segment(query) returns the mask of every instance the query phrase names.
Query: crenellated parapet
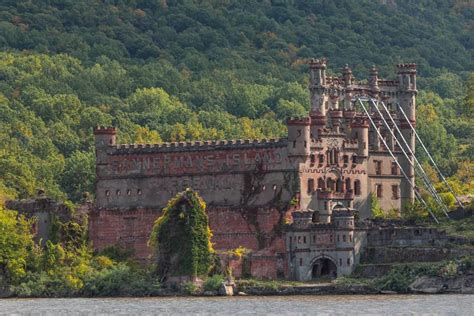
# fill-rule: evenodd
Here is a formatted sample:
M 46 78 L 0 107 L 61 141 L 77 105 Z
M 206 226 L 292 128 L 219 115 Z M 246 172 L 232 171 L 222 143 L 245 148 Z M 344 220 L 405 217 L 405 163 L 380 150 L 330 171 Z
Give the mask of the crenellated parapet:
M 114 127 L 99 126 L 95 127 L 94 126 L 93 131 L 94 135 L 116 135 L 117 131 L 118 130 Z
M 176 142 L 166 142 L 158 144 L 121 144 L 111 147 L 109 154 L 114 155 L 149 153 L 161 153 L 184 152 L 206 151 L 215 150 L 255 149 L 264 148 L 274 148 L 287 146 L 287 139 L 239 139 L 235 140 L 224 140 L 202 141 Z

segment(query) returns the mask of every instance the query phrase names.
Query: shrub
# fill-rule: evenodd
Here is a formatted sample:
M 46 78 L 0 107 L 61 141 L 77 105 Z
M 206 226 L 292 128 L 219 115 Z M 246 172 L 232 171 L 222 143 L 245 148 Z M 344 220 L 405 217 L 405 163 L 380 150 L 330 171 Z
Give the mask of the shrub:
M 203 286 L 205 291 L 218 291 L 221 285 L 225 280 L 224 276 L 220 275 L 215 275 L 211 277 L 210 277 L 204 282 Z
M 199 292 L 199 287 L 194 283 L 190 281 L 186 282 L 182 285 L 182 287 L 184 292 L 189 295 L 197 295 Z

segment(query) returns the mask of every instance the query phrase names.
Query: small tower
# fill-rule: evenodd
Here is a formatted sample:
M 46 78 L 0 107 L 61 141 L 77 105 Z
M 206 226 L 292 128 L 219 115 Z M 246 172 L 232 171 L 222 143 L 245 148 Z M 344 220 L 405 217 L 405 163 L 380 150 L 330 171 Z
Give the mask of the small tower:
M 303 118 L 290 118 L 287 120 L 288 136 L 288 155 L 291 156 L 308 157 L 310 154 L 310 127 L 311 121 L 310 117 L 305 117 Z
M 358 150 L 357 155 L 360 157 L 368 157 L 369 149 L 369 139 L 368 135 L 369 125 L 368 119 L 359 117 L 352 122 L 351 127 L 353 135 L 357 138 L 358 142 Z
M 354 255 L 354 235 L 355 231 L 354 214 L 354 210 L 340 206 L 341 207 L 336 206 L 333 210 L 332 215 L 332 222 L 335 228 L 337 256 L 338 261 L 338 275 L 348 275 L 354 270 L 356 257 Z
M 345 87 L 345 93 L 343 103 L 343 109 L 346 110 L 352 110 L 352 101 L 353 91 L 352 84 L 354 79 L 353 77 L 351 68 L 346 64 L 344 68 L 342 69 L 342 73 L 344 81 Z
M 399 95 L 398 100 L 400 106 L 406 114 L 408 121 L 406 121 L 402 113 L 398 113 L 400 120 L 400 128 L 403 136 L 406 140 L 412 152 L 415 153 L 415 136 L 411 129 L 410 124 L 414 127 L 416 126 L 416 96 L 417 92 L 416 85 L 416 64 L 412 63 L 407 64 L 397 64 L 398 86 Z M 413 202 L 414 198 L 414 192 L 413 188 L 415 184 L 414 167 L 407 159 L 401 159 L 402 168 L 407 171 L 407 174 L 410 178 L 411 185 L 404 181 L 405 185 L 401 185 L 401 193 L 402 205 L 406 205 Z
M 369 83 L 371 91 L 372 97 L 377 98 L 379 94 L 380 90 L 379 86 L 378 85 L 378 71 L 374 64 L 370 70 Z
M 93 131 L 95 139 L 96 157 L 96 164 L 106 163 L 107 153 L 107 148 L 116 144 L 116 137 L 117 131 L 115 127 L 111 127 L 97 126 Z
M 326 116 L 326 105 L 328 101 L 328 96 L 326 92 L 327 87 L 326 84 L 326 70 L 327 60 L 323 58 L 321 59 L 312 59 L 309 65 L 310 67 L 310 83 L 309 87 L 311 96 L 311 113 L 319 113 Z

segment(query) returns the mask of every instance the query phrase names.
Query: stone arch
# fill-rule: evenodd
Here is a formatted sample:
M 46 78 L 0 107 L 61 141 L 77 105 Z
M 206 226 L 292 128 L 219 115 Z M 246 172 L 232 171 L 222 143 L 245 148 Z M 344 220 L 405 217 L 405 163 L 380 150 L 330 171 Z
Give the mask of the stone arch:
M 311 277 L 312 279 L 316 279 L 325 277 L 336 278 L 337 276 L 337 266 L 336 262 L 333 258 L 326 256 L 319 256 L 315 258 L 314 258 L 311 263 Z

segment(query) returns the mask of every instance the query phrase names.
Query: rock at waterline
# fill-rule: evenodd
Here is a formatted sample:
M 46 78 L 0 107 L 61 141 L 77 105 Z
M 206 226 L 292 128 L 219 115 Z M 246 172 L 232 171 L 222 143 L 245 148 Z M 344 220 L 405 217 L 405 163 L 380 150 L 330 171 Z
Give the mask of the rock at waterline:
M 222 296 L 233 296 L 234 294 L 234 285 L 232 284 L 228 284 L 224 282 L 223 282 L 220 287 L 218 291 L 218 294 Z
M 470 274 L 466 275 L 456 276 L 449 278 L 422 276 L 416 279 L 410 286 L 411 291 L 415 293 L 431 294 L 444 293 L 474 294 L 474 275 Z

